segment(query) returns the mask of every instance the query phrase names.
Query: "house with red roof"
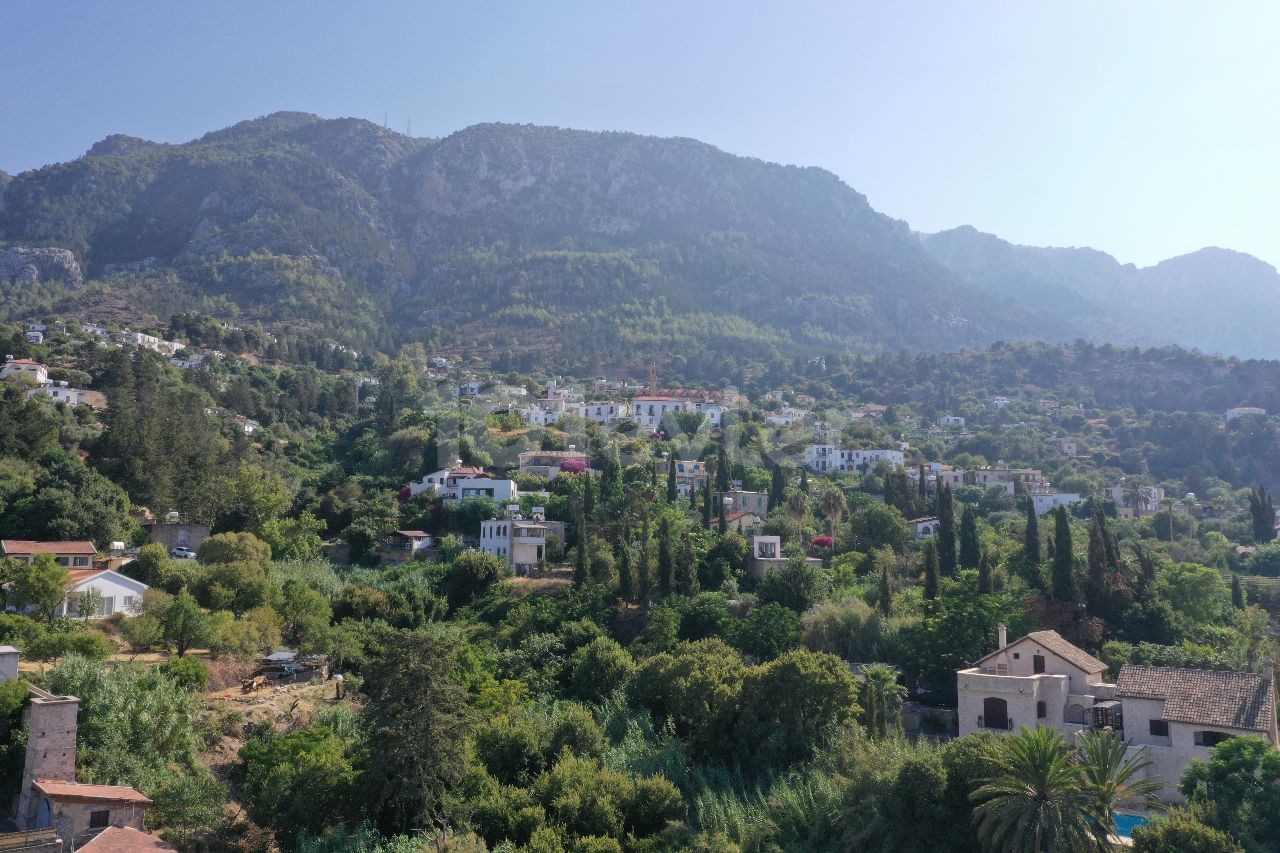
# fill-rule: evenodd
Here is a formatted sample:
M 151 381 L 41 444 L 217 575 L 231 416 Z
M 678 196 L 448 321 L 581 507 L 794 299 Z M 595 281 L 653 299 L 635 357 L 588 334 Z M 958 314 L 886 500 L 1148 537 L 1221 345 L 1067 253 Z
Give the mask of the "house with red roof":
M 48 554 L 53 555 L 58 564 L 69 569 L 90 567 L 97 550 L 95 544 L 86 540 L 63 541 L 7 540 L 0 540 L 0 553 L 7 557 L 15 557 L 30 563 L 40 554 Z
M 25 358 L 16 359 L 11 356 L 6 356 L 6 360 L 0 367 L 0 378 L 6 379 L 13 378 L 25 379 L 38 385 L 45 385 L 49 383 L 47 366 L 33 360 Z
M 72 541 L 50 542 L 26 540 L 0 540 L 0 553 L 7 557 L 14 557 L 30 563 L 40 554 L 50 554 L 71 575 L 66 596 L 54 613 L 59 617 L 101 618 L 121 613 L 129 617 L 139 612 L 147 585 L 111 569 L 96 568 L 92 563 L 97 550 L 93 543 L 88 541 Z M 94 605 L 93 612 L 83 614 L 80 608 L 86 597 Z

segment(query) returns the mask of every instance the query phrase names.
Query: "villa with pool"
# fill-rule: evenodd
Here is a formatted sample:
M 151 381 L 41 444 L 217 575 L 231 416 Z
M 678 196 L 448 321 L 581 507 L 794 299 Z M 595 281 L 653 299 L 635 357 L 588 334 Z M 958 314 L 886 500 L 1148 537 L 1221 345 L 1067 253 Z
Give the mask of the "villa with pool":
M 1266 658 L 1257 672 L 1232 672 L 1131 665 L 1122 666 L 1113 683 L 1105 680 L 1106 665 L 1051 630 L 1034 632 L 1008 643 L 1005 626 L 999 625 L 997 650 L 957 673 L 959 734 L 978 731 L 1013 732 L 1025 727 L 1049 726 L 1072 738 L 1082 731 L 1107 728 L 1120 732 L 1130 743 L 1130 750 L 1149 762 L 1147 775 L 1164 783 L 1161 799 L 1174 804 L 1182 800 L 1176 786 L 1193 758 L 1209 759 L 1211 747 L 1233 736 L 1253 736 L 1267 739 L 1275 747 L 1279 744 L 1273 662 Z

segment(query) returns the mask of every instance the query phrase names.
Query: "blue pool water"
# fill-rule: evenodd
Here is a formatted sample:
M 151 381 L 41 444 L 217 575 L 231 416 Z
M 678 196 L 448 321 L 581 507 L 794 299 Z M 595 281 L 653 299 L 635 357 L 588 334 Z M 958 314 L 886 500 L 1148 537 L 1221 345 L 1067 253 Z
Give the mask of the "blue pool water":
M 1116 831 L 1116 835 L 1127 838 L 1132 836 L 1132 832 L 1135 827 L 1148 825 L 1149 819 L 1139 815 L 1123 813 L 1117 813 L 1115 817 Z

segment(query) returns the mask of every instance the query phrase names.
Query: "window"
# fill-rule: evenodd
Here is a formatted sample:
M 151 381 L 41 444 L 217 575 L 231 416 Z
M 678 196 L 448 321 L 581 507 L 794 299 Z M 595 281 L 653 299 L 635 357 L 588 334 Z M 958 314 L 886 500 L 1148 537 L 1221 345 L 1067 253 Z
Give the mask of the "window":
M 89 829 L 101 829 L 109 826 L 109 820 L 110 814 L 108 809 L 91 811 L 89 817 Z
M 1214 747 L 1231 738 L 1231 734 L 1220 732 L 1203 730 L 1205 731 L 1195 731 L 1194 738 L 1195 745 L 1206 747 Z
M 1014 652 L 1012 656 L 1013 656 L 1013 659 L 1018 660 L 1020 659 L 1020 653 L 1016 652 Z
M 1047 706 L 1045 701 L 1037 701 L 1036 707 L 1037 719 L 1045 719 L 1047 716 Z
M 89 557 L 75 557 L 72 564 L 76 567 L 87 567 L 89 564 Z
M 1045 672 L 1045 658 L 1041 655 L 1033 655 L 1033 672 L 1036 674 L 1040 674 Z
M 1169 725 L 1167 720 L 1149 720 L 1149 735 L 1156 737 L 1169 737 Z

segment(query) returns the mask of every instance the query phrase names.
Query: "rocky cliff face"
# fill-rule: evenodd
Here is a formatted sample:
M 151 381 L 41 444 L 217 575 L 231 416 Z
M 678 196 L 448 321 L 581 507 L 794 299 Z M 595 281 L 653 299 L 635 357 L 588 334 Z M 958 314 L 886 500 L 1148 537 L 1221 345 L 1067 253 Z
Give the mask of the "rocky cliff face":
M 34 285 L 56 281 L 78 288 L 84 281 L 81 269 L 73 253 L 65 249 L 12 247 L 7 249 L 0 249 L 0 284 L 13 285 Z

